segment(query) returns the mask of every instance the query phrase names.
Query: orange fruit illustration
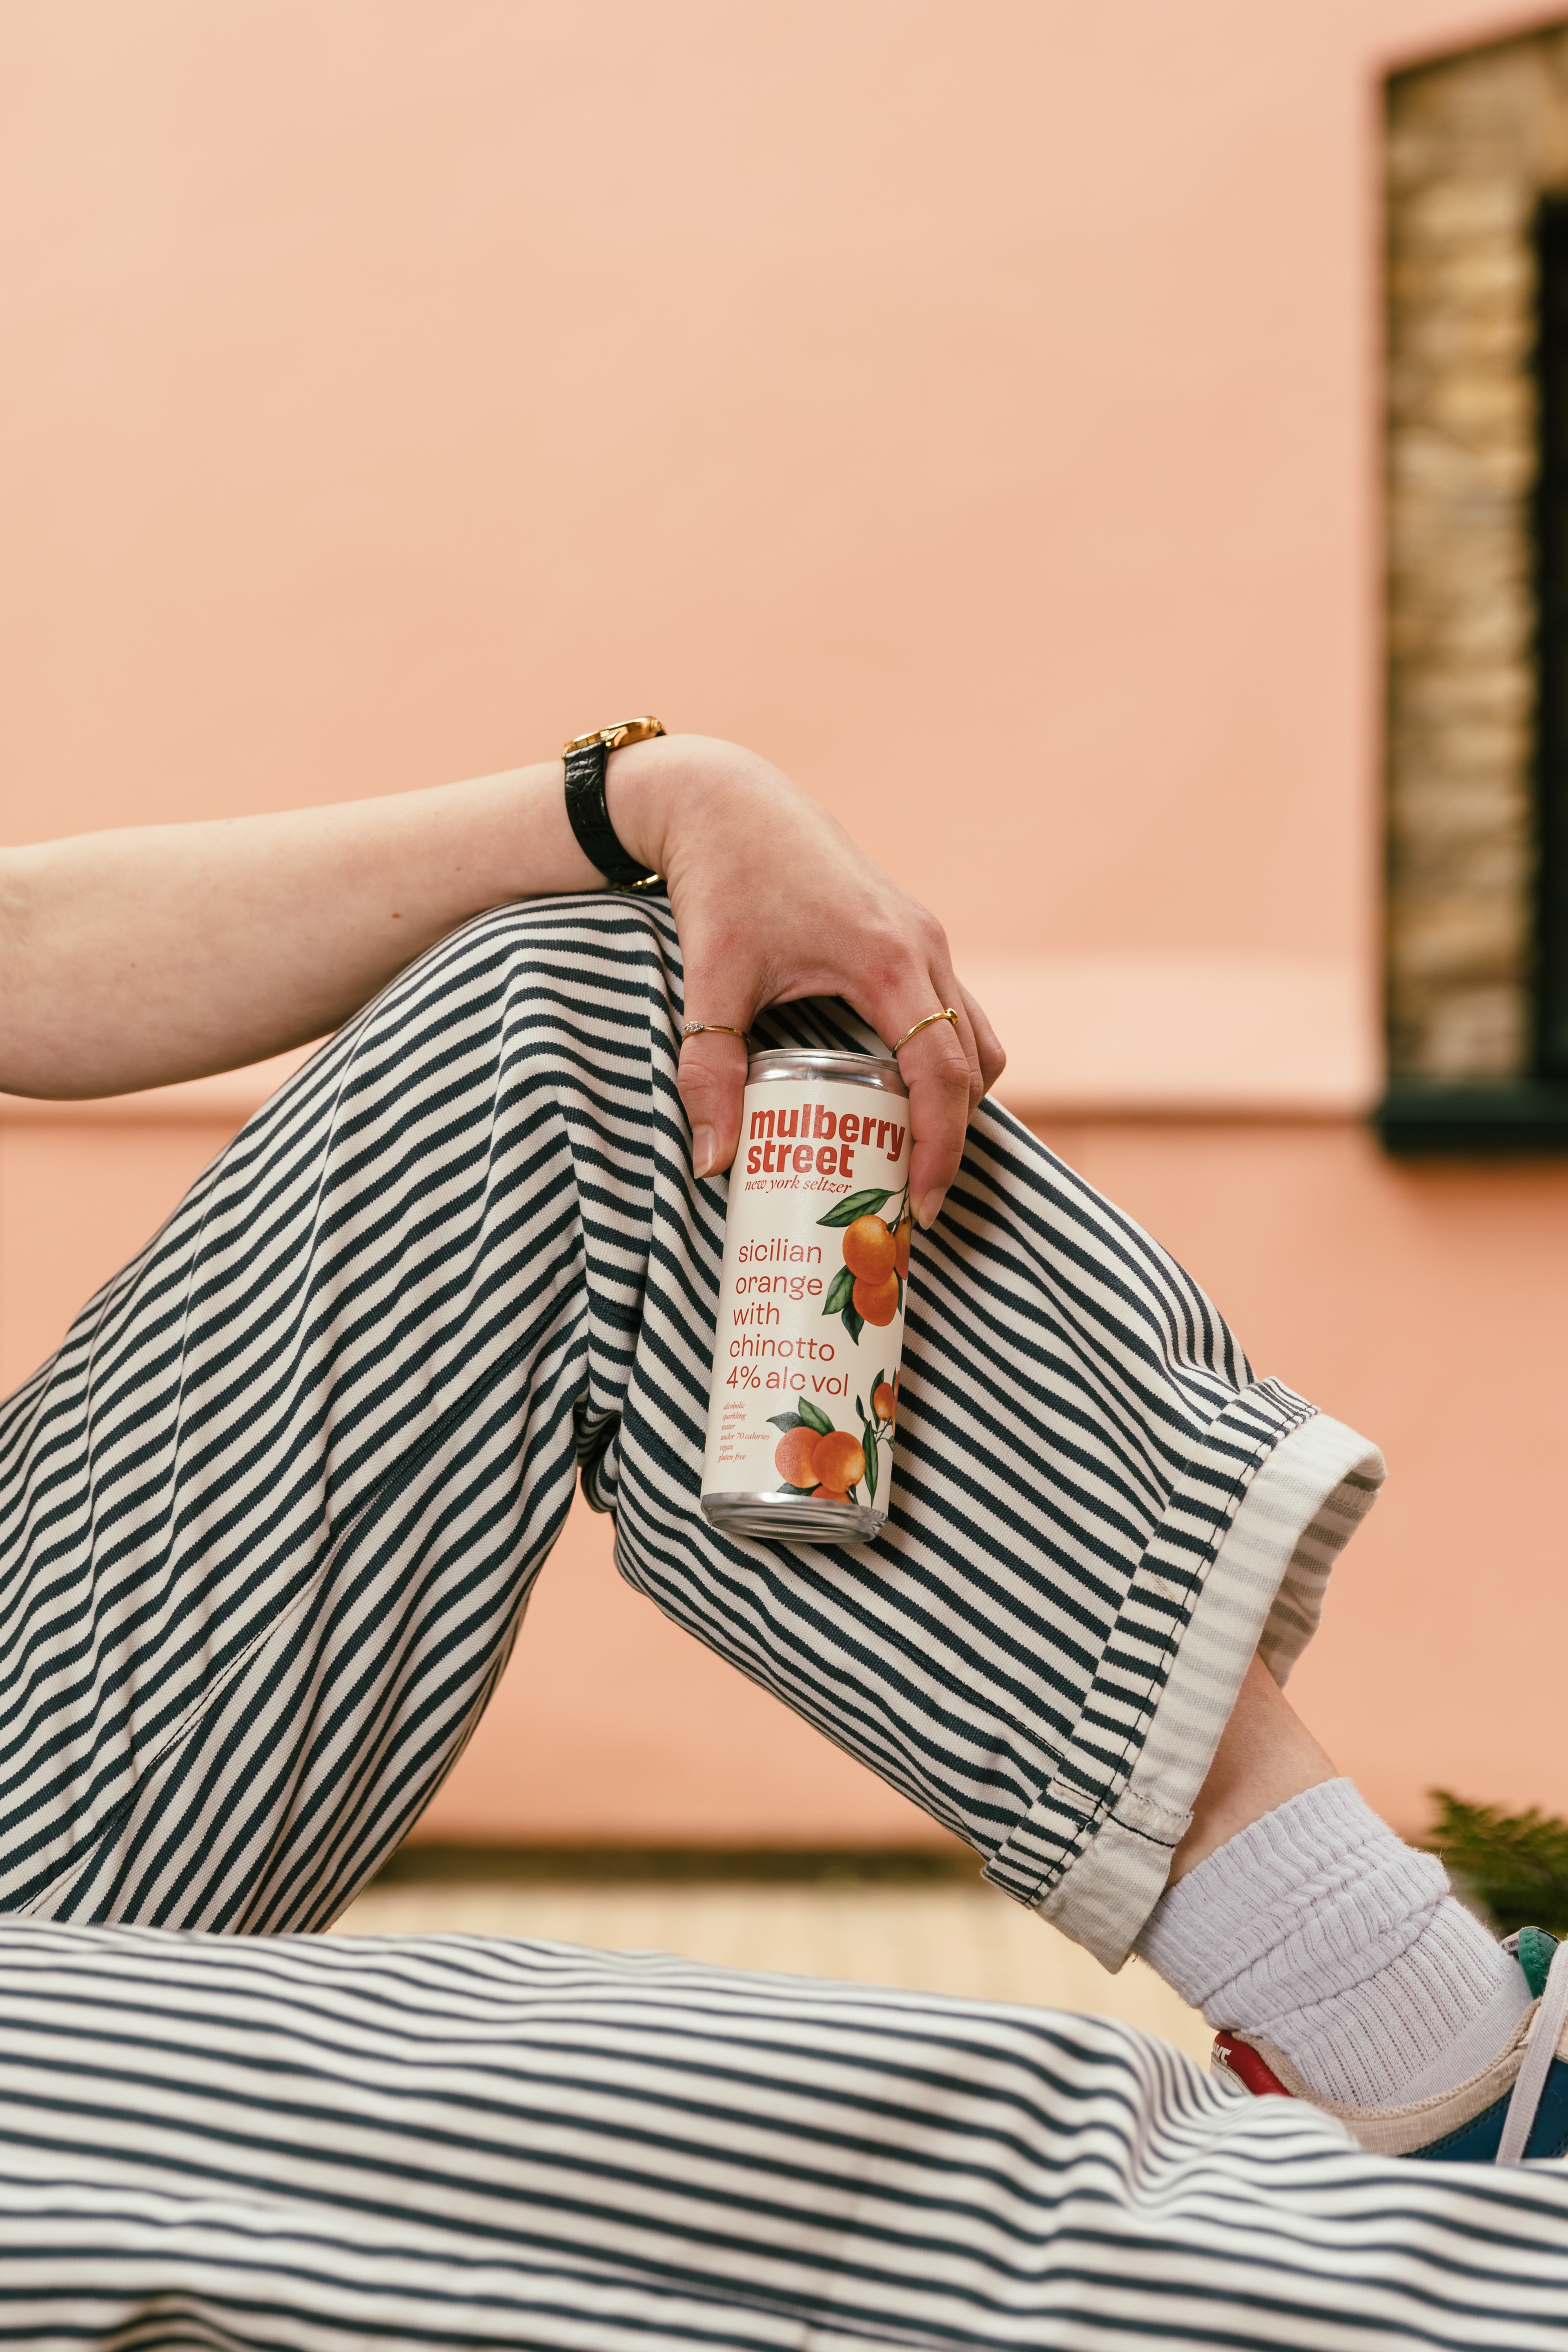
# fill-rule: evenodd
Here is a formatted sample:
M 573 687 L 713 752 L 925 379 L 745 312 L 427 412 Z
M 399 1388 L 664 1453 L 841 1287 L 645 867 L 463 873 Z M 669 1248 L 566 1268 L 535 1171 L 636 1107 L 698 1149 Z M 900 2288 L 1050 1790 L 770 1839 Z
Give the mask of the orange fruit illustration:
M 880 1327 L 890 1323 L 899 1308 L 899 1288 L 897 1276 L 890 1267 L 884 1280 L 857 1279 L 853 1286 L 852 1301 L 856 1312 L 868 1324 Z
M 816 1447 L 825 1442 L 820 1433 L 804 1424 L 785 1432 L 775 1450 L 775 1467 L 782 1481 L 791 1486 L 810 1487 L 817 1484 L 819 1476 L 814 1459 Z
M 849 1499 L 847 1492 L 840 1492 L 822 1486 L 814 1489 L 813 1499 L 834 1503 L 847 1503 Z
M 831 1496 L 839 1497 L 864 1477 L 866 1465 L 864 1451 L 858 1441 L 848 1432 L 836 1431 L 818 1439 L 814 1459 L 817 1483 Z
M 884 1381 L 875 1391 L 873 1396 L 873 1410 L 878 1417 L 890 1425 L 895 1422 L 897 1400 L 894 1388 Z
M 858 1282 L 880 1283 L 893 1274 L 897 1246 L 893 1233 L 878 1216 L 868 1214 L 856 1219 L 844 1232 L 843 1247 L 844 1261 Z
M 896 1270 L 900 1276 L 907 1280 L 909 1272 L 911 1230 L 911 1220 L 907 1213 L 897 1228 L 896 1240 Z

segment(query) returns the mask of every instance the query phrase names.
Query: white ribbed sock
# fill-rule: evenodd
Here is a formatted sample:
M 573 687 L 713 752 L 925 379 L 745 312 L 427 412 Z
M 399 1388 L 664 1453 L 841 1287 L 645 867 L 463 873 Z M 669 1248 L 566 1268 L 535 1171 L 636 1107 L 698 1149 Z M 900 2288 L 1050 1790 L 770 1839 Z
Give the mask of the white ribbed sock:
M 1264 1816 L 1220 1847 L 1166 1892 L 1143 1929 L 1136 1948 L 1213 2025 L 1260 2036 L 1279 2047 L 1319 2095 L 1362 2107 L 1396 2105 L 1456 2087 L 1499 2053 L 1531 2000 L 1521 1968 L 1451 1894 L 1440 1863 L 1405 1845 L 1342 1778 L 1316 1787 Z

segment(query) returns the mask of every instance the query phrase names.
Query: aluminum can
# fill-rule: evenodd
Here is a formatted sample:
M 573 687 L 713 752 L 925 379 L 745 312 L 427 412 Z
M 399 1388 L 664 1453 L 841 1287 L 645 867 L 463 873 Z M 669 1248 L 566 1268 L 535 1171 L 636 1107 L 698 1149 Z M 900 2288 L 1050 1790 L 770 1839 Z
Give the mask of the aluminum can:
M 870 1541 L 887 1518 L 910 1240 L 909 1092 L 893 1059 L 817 1049 L 765 1049 L 750 1058 L 740 1141 L 731 1176 L 701 1499 L 705 1515 L 725 1531 L 777 1542 L 852 1544 Z

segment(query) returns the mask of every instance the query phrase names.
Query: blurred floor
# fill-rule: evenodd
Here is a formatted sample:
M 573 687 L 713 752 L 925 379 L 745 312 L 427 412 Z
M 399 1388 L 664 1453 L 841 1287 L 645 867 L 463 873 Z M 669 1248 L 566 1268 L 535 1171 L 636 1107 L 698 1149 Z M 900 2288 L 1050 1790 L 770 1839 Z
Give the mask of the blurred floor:
M 409 1848 L 354 1902 L 331 1932 L 344 1934 L 453 1932 L 552 1939 L 612 1949 L 659 1949 L 728 1967 L 832 1978 L 1105 2014 L 1164 2037 L 1205 2063 L 1213 2032 L 1139 1960 L 1110 1977 L 1083 1950 L 978 1880 L 972 1864 L 961 1870 L 944 1862 L 782 1857 L 519 1856 L 438 1848 Z

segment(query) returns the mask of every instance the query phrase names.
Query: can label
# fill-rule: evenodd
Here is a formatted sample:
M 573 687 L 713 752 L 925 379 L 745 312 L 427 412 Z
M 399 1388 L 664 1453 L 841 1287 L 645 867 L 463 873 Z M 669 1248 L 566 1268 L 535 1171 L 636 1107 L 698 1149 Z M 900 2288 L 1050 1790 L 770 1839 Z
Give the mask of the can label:
M 731 1172 L 703 1481 L 703 1495 L 796 1496 L 886 1510 L 910 1252 L 908 1099 L 874 1087 L 814 1077 L 810 1081 L 763 1079 L 746 1087 L 740 1143 Z

